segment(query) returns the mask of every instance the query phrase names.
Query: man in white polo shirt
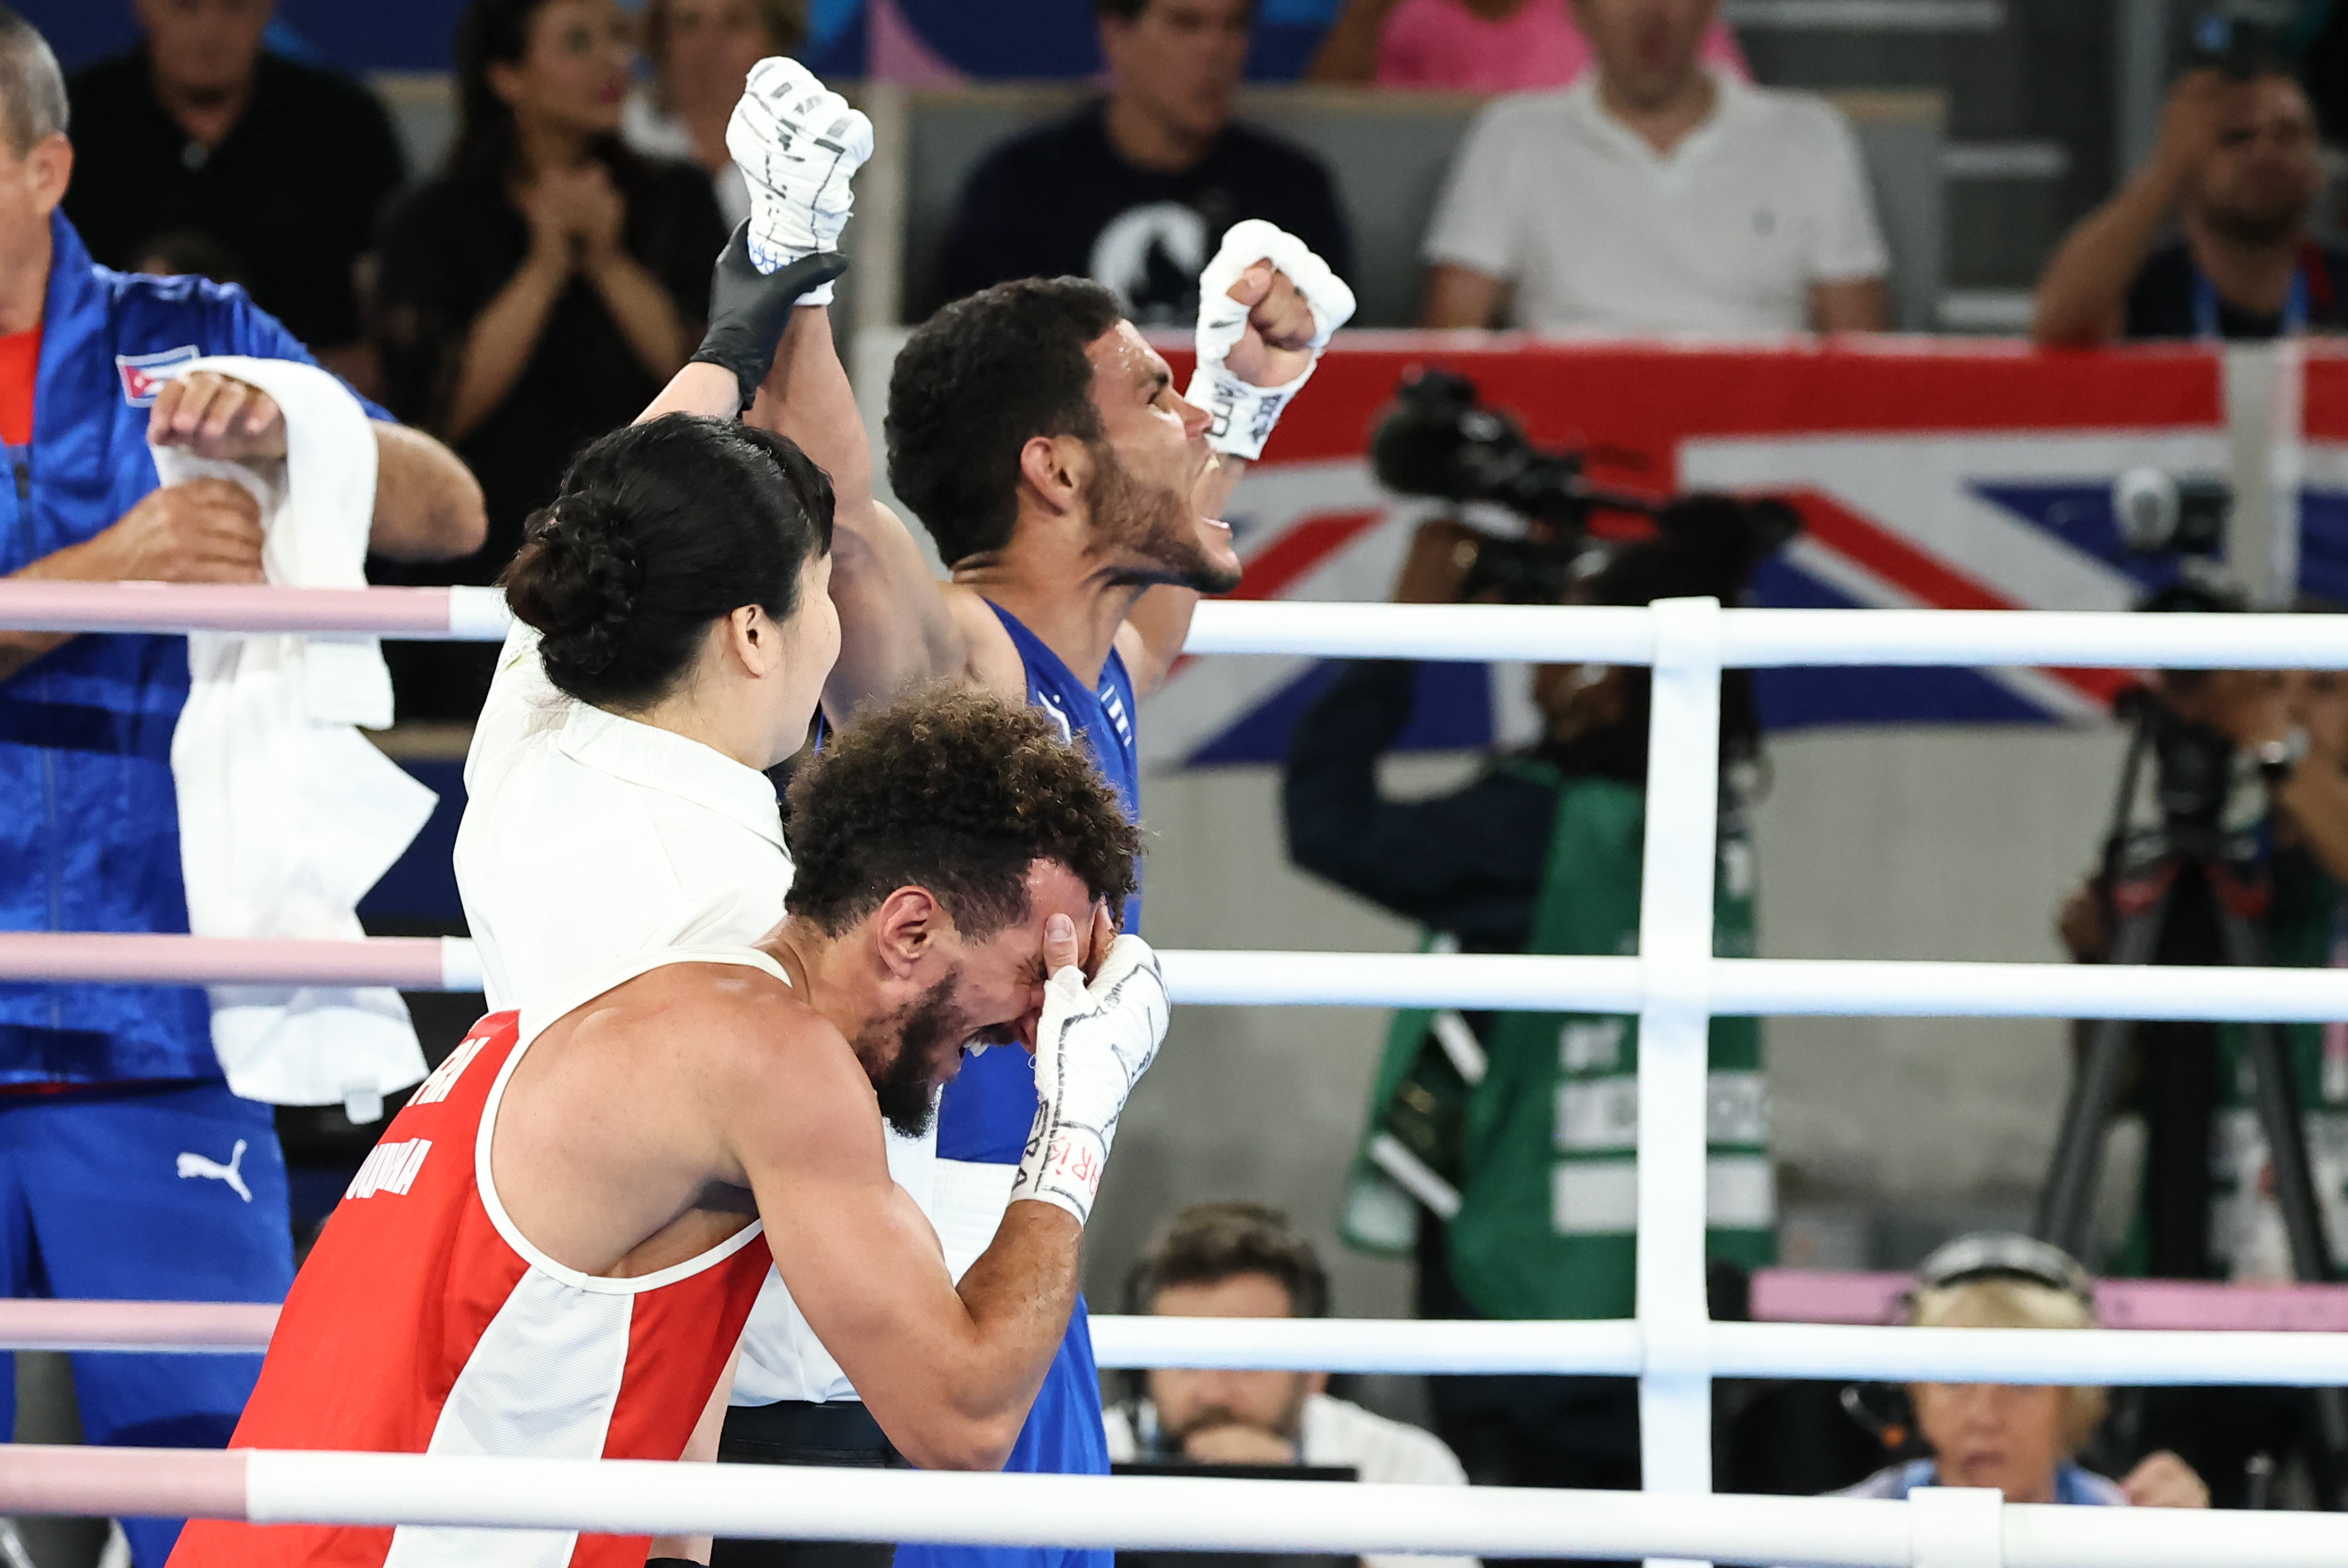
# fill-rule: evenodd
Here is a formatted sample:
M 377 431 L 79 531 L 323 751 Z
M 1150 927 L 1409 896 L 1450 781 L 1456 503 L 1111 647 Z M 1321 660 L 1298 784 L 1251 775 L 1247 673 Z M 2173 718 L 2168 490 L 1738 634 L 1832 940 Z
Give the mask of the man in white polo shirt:
M 1802 331 L 1880 330 L 1886 323 L 1885 254 L 1852 130 L 1835 109 L 1816 97 L 1755 87 L 1708 71 L 1698 56 L 1718 0 L 1572 0 L 1599 66 L 1568 91 L 1504 97 L 1484 110 L 1460 148 L 1424 247 L 1431 269 L 1423 323 L 1436 327 L 1512 325 L 1552 333 L 1755 334 Z

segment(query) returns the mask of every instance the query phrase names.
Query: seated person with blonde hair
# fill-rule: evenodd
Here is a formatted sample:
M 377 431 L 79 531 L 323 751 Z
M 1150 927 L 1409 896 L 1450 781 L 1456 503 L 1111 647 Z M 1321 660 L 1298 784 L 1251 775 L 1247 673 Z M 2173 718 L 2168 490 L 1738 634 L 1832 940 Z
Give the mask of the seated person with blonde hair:
M 2199 1475 L 2173 1452 L 2150 1453 L 2117 1483 L 2081 1468 L 2073 1457 L 2088 1443 L 2107 1410 L 2105 1390 L 2094 1387 L 1920 1383 L 1909 1386 L 1916 1432 L 1931 1455 L 1889 1467 L 1834 1496 L 1902 1499 L 1919 1486 L 1995 1487 L 2008 1502 L 2207 1508 L 2210 1494 Z M 1981 1232 L 1947 1243 L 1923 1261 L 1904 1322 L 1924 1327 L 2090 1329 L 2098 1327 L 2091 1279 L 2080 1264 L 2052 1245 L 2017 1235 Z

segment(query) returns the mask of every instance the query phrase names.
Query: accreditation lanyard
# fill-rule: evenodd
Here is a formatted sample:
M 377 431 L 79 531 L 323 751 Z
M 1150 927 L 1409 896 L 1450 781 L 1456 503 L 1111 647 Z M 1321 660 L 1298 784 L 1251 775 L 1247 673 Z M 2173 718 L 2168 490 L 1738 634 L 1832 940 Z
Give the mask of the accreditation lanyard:
M 2323 266 L 2321 251 L 2312 245 L 2303 249 L 2300 266 L 2294 272 L 2281 314 L 2278 336 L 2302 335 L 2309 325 L 2311 299 L 2310 269 Z M 2196 338 L 2213 341 L 2224 335 L 2220 330 L 2219 300 L 2213 285 L 2204 272 L 2196 265 L 2193 269 L 2193 309 Z M 2329 295 L 2327 275 L 2325 292 Z

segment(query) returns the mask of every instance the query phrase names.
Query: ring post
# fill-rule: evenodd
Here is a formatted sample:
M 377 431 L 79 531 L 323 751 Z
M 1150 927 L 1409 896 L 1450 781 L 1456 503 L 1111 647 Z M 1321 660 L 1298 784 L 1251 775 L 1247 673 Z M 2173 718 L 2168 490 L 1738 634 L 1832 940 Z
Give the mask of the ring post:
M 1702 1493 L 1712 1490 L 1709 1328 L 1705 1293 L 1706 1089 L 1719 776 L 1720 605 L 1709 598 L 1657 601 L 1652 608 L 1656 631 L 1643 850 L 1639 952 L 1646 988 L 1638 1045 L 1636 1315 L 1646 1337 L 1640 1401 L 1643 1482 L 1649 1491 Z

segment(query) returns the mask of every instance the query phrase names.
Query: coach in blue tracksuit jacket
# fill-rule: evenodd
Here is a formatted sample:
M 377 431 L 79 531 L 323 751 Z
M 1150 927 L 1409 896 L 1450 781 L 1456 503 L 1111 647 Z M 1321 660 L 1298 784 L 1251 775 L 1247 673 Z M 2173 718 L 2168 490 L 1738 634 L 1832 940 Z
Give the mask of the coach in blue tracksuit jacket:
M 174 365 L 213 353 L 309 361 L 307 351 L 234 287 L 118 274 L 96 265 L 57 208 L 72 170 L 62 81 L 37 33 L 0 9 L 0 95 L 26 100 L 0 102 L 0 573 L 56 579 L 260 581 L 258 508 L 239 487 L 215 479 L 160 489 L 149 446 L 150 419 L 196 415 L 204 422 L 175 438 L 211 455 L 238 458 L 283 449 L 283 419 L 252 388 L 199 378 L 165 393 Z M 269 1108 L 230 1094 L 211 1048 L 207 999 L 200 989 L 0 984 L 0 1289 L 18 1296 L 281 1300 L 293 1273 L 283 1173 Z M 190 682 L 183 638 L 0 633 L 0 929 L 183 933 L 188 928 L 169 746 Z M 259 1357 L 93 1355 L 76 1358 L 76 1381 L 87 1440 L 120 1445 L 218 1446 L 228 1439 L 258 1368 Z M 478 489 L 453 455 L 420 434 L 377 423 L 380 472 L 373 542 L 383 552 L 420 558 L 469 553 L 485 532 Z M 137 1568 L 163 1568 L 177 1522 L 126 1522 Z M 13 1412 L 12 1380 L 0 1377 L 0 1434 Z M 226 430 L 204 416 L 235 407 Z

